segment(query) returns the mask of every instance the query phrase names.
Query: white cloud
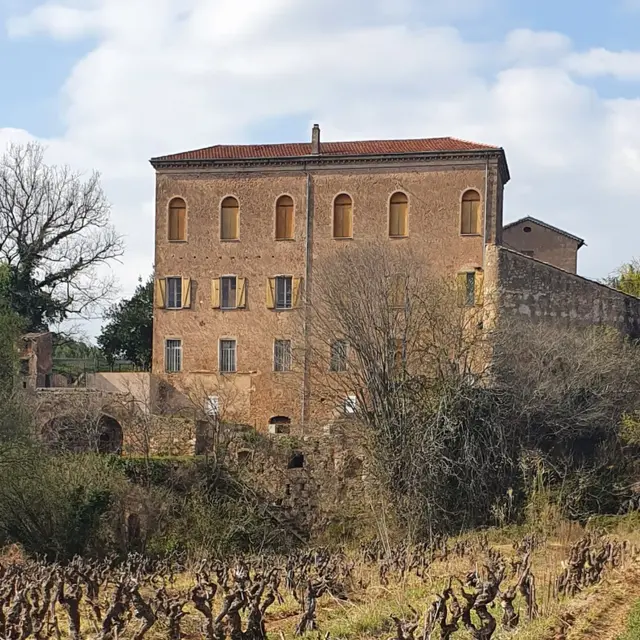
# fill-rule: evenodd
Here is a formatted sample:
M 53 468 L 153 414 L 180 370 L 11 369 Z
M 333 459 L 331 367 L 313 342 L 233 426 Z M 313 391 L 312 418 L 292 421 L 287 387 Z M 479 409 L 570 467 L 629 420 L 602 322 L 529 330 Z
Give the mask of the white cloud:
M 514 29 L 501 41 L 465 41 L 456 24 L 488 7 L 495 0 L 462 0 L 456 3 L 416 0 L 161 0 L 78 0 L 41 5 L 27 15 L 13 17 L 8 26 L 13 37 L 43 34 L 60 39 L 95 37 L 95 48 L 75 65 L 61 92 L 64 104 L 65 132 L 61 139 L 49 141 L 51 157 L 102 171 L 115 222 L 129 240 L 125 266 L 115 268 L 128 294 L 133 290 L 138 274 L 150 270 L 153 253 L 153 173 L 146 160 L 151 156 L 219 143 L 250 142 L 248 133 L 273 118 L 300 117 L 322 124 L 324 139 L 452 135 L 500 145 L 506 149 L 513 178 L 506 191 L 505 217 L 508 221 L 529 213 L 585 237 L 589 245 L 579 260 L 583 274 L 599 277 L 636 252 L 636 203 L 640 195 L 639 99 L 604 99 L 589 82 L 589 77 L 606 74 L 625 79 L 635 78 L 636 52 L 576 51 L 566 34 Z M 0 132 L 0 139 L 23 134 Z
M 507 61 L 519 64 L 547 64 L 556 62 L 558 58 L 569 53 L 572 44 L 570 38 L 563 34 L 555 32 L 543 31 L 538 32 L 528 29 L 513 29 L 505 38 L 505 48 Z
M 640 81 L 640 51 L 627 51 L 615 52 L 602 48 L 596 48 L 583 53 L 575 53 L 567 57 L 564 64 L 567 69 L 578 75 L 586 77 L 611 76 L 620 80 L 631 81 Z

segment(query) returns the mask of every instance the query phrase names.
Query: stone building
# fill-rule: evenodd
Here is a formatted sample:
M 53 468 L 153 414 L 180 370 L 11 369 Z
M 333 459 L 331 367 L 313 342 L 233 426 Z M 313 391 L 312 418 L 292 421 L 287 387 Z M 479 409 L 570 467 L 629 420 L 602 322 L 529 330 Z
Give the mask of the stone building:
M 577 273 L 577 258 L 578 250 L 585 244 L 583 239 L 529 216 L 503 226 L 503 244 L 525 255 L 553 265 L 571 273 Z
M 585 243 L 579 238 L 530 217 L 503 226 L 503 190 L 510 177 L 503 148 L 449 138 L 321 143 L 319 126 L 314 125 L 311 143 L 227 146 L 215 146 L 151 159 L 156 175 L 155 311 L 152 371 L 172 389 L 207 401 L 210 412 L 232 412 L 234 419 L 262 430 L 278 431 L 291 424 L 295 433 L 304 433 L 309 420 L 310 383 L 306 366 L 292 367 L 292 353 L 301 329 L 305 331 L 305 302 L 316 265 L 360 242 L 373 240 L 403 246 L 425 259 L 438 274 L 463 277 L 472 292 L 490 286 L 500 291 L 507 310 L 533 317 L 565 317 L 556 302 L 564 306 L 580 287 L 567 282 L 574 278 L 606 299 L 597 309 L 593 303 L 565 312 L 570 320 L 577 313 L 589 323 L 612 317 L 614 323 L 629 326 L 629 317 L 621 318 L 621 307 L 635 314 L 634 302 L 610 303 L 627 297 L 575 276 L 578 249 Z M 515 289 L 503 292 L 502 282 Z

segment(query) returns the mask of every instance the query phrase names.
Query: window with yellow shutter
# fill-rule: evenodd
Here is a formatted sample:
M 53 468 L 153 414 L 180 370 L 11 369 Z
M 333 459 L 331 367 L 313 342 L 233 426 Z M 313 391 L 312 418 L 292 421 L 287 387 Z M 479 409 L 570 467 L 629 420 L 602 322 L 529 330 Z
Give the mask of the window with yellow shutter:
M 223 309 L 235 309 L 237 306 L 237 280 L 236 276 L 225 276 L 221 278 L 220 295 L 221 295 L 220 302 L 220 307 Z
M 408 234 L 408 197 L 403 192 L 398 192 L 392 195 L 389 205 L 389 233 L 390 237 L 406 237 Z
M 353 203 L 351 197 L 346 194 L 339 194 L 334 201 L 333 224 L 333 238 L 352 238 L 352 233 Z
M 183 296 L 182 291 L 183 279 L 180 277 L 168 277 L 166 280 L 166 308 L 171 309 L 182 309 L 182 298 Z
M 481 231 L 480 194 L 474 190 L 468 190 L 463 195 L 461 203 L 461 235 L 479 235 Z
M 235 197 L 229 196 L 222 201 L 221 208 L 220 236 L 221 240 L 237 240 L 239 237 L 239 205 L 238 201 Z
M 177 197 L 172 199 L 169 204 L 168 229 L 168 237 L 169 241 L 186 241 L 186 202 L 181 198 Z
M 286 194 L 278 198 L 276 205 L 276 239 L 281 240 L 294 239 L 294 203 L 292 198 Z

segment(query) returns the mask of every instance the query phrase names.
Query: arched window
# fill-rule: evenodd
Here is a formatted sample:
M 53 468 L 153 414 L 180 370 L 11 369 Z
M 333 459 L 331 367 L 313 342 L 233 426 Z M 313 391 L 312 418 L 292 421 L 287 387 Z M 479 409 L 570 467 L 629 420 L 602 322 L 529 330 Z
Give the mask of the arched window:
M 292 198 L 287 195 L 281 195 L 276 202 L 276 240 L 293 239 L 294 235 L 294 203 Z
M 392 195 L 389 205 L 389 235 L 392 237 L 406 237 L 408 234 L 408 200 L 407 195 L 401 192 L 397 192 Z
M 171 241 L 182 241 L 186 240 L 186 203 L 182 198 L 176 197 L 171 200 L 169 204 L 169 212 L 168 239 Z
M 474 190 L 468 190 L 462 195 L 461 210 L 461 234 L 466 235 L 476 235 L 480 234 L 481 223 L 480 206 L 480 194 Z
M 236 240 L 239 236 L 239 205 L 238 201 L 235 197 L 229 196 L 222 201 L 221 208 L 221 217 L 220 236 L 222 240 Z
M 334 201 L 333 238 L 352 238 L 352 215 L 353 205 L 351 197 L 346 194 L 339 194 Z

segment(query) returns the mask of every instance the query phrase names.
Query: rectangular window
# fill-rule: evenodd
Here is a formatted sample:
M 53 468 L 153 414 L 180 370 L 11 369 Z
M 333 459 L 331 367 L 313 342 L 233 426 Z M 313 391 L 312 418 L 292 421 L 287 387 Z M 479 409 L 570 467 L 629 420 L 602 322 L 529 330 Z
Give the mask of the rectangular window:
M 216 395 L 211 395 L 206 398 L 205 403 L 205 414 L 209 416 L 216 417 L 219 415 L 219 397 Z
M 236 372 L 236 340 L 225 339 L 220 341 L 219 368 L 221 373 L 231 373 Z
M 465 302 L 465 306 L 474 306 L 475 302 L 475 272 L 467 272 L 466 275 Z
M 165 368 L 167 372 L 179 372 L 182 368 L 182 344 L 181 340 L 172 339 L 165 341 Z
M 233 309 L 237 307 L 237 280 L 236 276 L 226 276 L 221 278 L 221 309 Z
M 345 398 L 344 405 L 344 414 L 355 414 L 357 407 L 357 399 L 355 395 L 349 395 Z
M 292 276 L 279 276 L 275 278 L 275 309 L 288 309 L 292 308 Z
M 407 295 L 407 278 L 401 274 L 393 274 L 390 278 L 390 283 L 391 287 L 390 294 L 390 306 L 394 309 L 404 309 L 406 305 Z
M 279 372 L 286 372 L 291 370 L 292 363 L 291 342 L 290 340 L 275 340 L 274 345 L 274 371 Z
M 346 371 L 347 365 L 347 356 L 348 344 L 346 340 L 339 340 L 332 343 L 331 348 L 330 367 L 330 371 L 335 372 L 342 372 Z
M 178 277 L 170 277 L 166 279 L 167 302 L 166 307 L 170 309 L 178 309 L 182 308 L 182 278 Z

